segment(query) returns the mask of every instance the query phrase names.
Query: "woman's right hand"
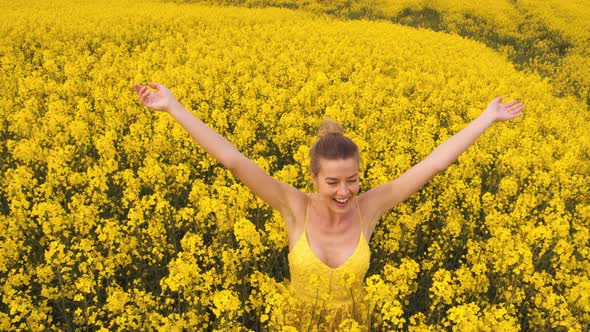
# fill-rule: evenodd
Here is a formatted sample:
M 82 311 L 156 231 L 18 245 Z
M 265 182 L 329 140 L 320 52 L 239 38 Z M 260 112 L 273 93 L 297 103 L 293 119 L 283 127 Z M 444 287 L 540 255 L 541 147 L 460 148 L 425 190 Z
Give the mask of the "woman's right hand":
M 173 104 L 178 102 L 173 94 L 169 89 L 162 85 L 158 83 L 149 82 L 146 86 L 136 83 L 134 86 L 137 94 L 142 104 L 149 108 L 156 110 L 164 111 L 168 112 L 171 108 Z

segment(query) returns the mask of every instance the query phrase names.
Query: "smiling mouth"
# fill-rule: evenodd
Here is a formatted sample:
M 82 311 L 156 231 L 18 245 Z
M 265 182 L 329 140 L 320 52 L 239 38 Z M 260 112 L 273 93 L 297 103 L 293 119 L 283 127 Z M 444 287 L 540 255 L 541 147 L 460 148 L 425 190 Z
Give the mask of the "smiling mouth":
M 337 203 L 341 205 L 346 204 L 350 199 L 350 197 L 349 197 L 342 199 L 338 199 L 334 198 L 333 200 Z

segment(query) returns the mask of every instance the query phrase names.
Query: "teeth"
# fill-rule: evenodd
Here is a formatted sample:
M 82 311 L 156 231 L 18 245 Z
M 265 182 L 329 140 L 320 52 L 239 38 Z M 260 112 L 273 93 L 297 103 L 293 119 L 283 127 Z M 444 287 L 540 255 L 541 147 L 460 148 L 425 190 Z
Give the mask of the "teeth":
M 348 198 L 342 200 L 338 199 L 334 199 L 338 202 L 341 203 L 346 203 L 348 200 Z

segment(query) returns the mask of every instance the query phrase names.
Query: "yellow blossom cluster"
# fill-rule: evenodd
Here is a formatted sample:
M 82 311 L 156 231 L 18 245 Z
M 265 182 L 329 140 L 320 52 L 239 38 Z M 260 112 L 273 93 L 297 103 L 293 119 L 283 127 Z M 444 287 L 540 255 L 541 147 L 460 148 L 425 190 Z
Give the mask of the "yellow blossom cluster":
M 527 104 L 525 117 L 492 126 L 463 156 L 421 190 L 382 218 L 370 243 L 372 251 L 371 267 L 365 281 L 368 322 L 347 318 L 336 326 L 315 322 L 316 312 L 307 313 L 309 330 L 491 330 L 584 330 L 590 322 L 590 142 L 588 106 L 572 95 L 554 96 L 555 86 L 535 74 L 519 72 L 503 55 L 463 37 L 385 22 L 343 21 L 299 11 L 208 6 L 152 1 L 15 1 L 5 4 L 0 14 L 0 155 L 0 330 L 141 330 L 296 331 L 293 321 L 299 319 L 289 292 L 286 233 L 281 218 L 194 143 L 170 116 L 142 108 L 132 90 L 134 82 L 158 81 L 168 86 L 184 105 L 272 175 L 303 190 L 310 190 L 307 155 L 320 121 L 327 116 L 342 124 L 362 150 L 362 190 L 395 178 L 478 115 L 493 97 L 517 98 Z
M 544 1 L 526 0 L 519 1 L 507 0 L 359 0 L 335 1 L 284 0 L 280 1 L 254 0 L 175 0 L 182 2 L 189 2 L 256 7 L 276 6 L 302 9 L 308 11 L 327 14 L 341 18 L 356 19 L 386 20 L 401 24 L 453 33 L 482 42 L 507 56 L 519 68 L 533 71 L 551 80 L 555 92 L 559 95 L 574 95 L 590 106 L 590 76 L 587 71 L 590 66 L 590 2 L 583 0 L 548 0 Z

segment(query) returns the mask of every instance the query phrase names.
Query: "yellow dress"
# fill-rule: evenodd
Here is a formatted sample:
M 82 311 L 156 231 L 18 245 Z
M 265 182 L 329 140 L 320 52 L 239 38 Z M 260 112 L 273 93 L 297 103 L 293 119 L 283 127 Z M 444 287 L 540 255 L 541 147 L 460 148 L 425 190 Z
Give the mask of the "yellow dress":
M 304 229 L 301 236 L 288 255 L 291 278 L 290 287 L 291 293 L 297 303 L 297 320 L 294 325 L 302 329 L 332 330 L 337 328 L 341 321 L 352 318 L 360 324 L 365 323 L 368 312 L 363 303 L 364 294 L 363 281 L 369 267 L 370 257 L 370 249 L 362 230 L 362 220 L 359 206 L 359 220 L 361 228 L 359 240 L 353 254 L 341 265 L 335 268 L 329 267 L 315 255 L 309 245 L 306 230 L 309 208 L 308 200 Z

